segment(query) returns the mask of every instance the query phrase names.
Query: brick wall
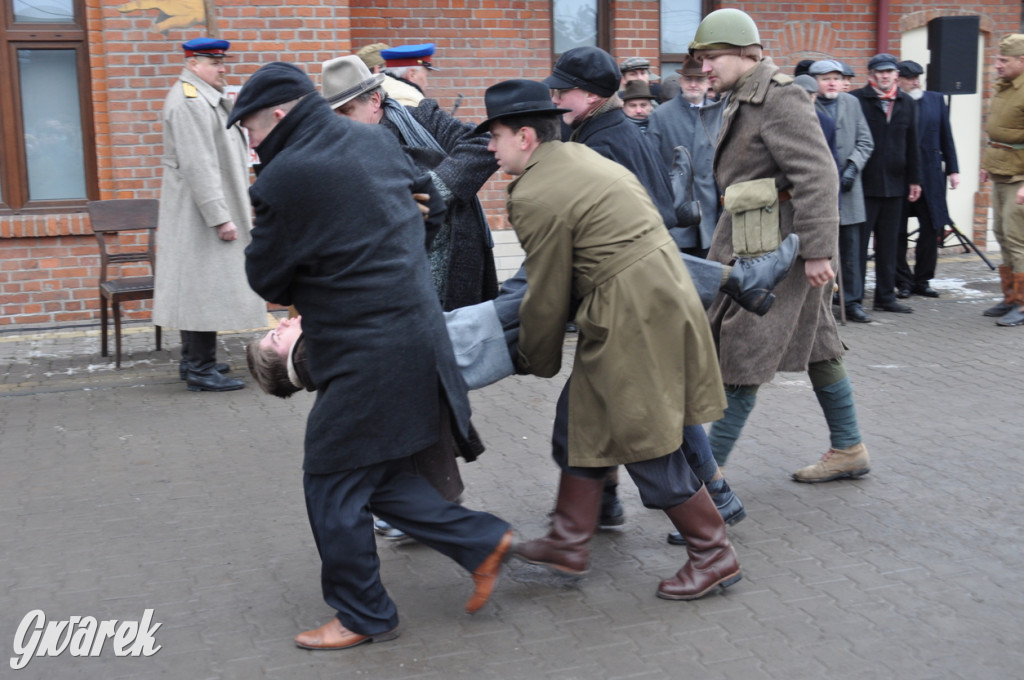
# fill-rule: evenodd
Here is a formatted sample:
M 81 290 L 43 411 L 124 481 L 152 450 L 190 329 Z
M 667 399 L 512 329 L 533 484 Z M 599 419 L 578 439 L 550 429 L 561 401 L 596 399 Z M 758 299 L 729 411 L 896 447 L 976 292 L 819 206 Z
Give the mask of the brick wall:
M 217 0 L 216 31 L 241 49 L 230 65 L 229 83 L 238 84 L 262 63 L 276 59 L 303 64 L 319 84 L 319 63 L 372 42 L 405 43 L 434 42 L 437 46 L 436 63 L 442 70 L 431 74 L 431 94 L 449 111 L 462 94 L 458 117 L 474 122 L 484 118 L 483 93 L 488 85 L 509 77 L 542 78 L 551 71 L 550 2 L 537 0 Z M 160 179 L 161 128 L 159 118 L 163 98 L 181 68 L 179 42 L 208 33 L 203 26 L 163 34 L 152 31 L 156 10 L 119 14 L 112 0 L 86 0 L 100 198 L 157 197 Z M 0 216 L 0 326 L 27 323 L 65 323 L 98 319 L 95 285 L 98 259 L 86 216 L 79 213 L 43 216 Z M 788 70 L 800 59 L 828 55 L 850 62 L 861 74 L 877 49 L 875 3 L 791 3 L 738 1 L 723 4 L 748 10 L 757 20 L 769 54 Z M 985 89 L 991 91 L 991 63 L 999 36 L 1020 30 L 1020 5 L 1002 0 L 980 0 L 968 6 L 946 2 L 891 2 L 886 40 L 889 50 L 897 50 L 901 33 L 934 16 L 978 12 L 987 38 Z M 659 33 L 657 0 L 618 0 L 612 3 L 613 49 L 617 58 L 637 54 L 657 62 Z M 502 207 L 507 178 L 496 176 L 480 192 L 493 230 L 507 230 Z M 975 240 L 982 244 L 988 197 L 983 190 L 976 199 Z M 516 249 L 509 234 L 500 234 L 502 269 L 513 267 Z M 129 318 L 148 319 L 148 303 L 131 303 Z

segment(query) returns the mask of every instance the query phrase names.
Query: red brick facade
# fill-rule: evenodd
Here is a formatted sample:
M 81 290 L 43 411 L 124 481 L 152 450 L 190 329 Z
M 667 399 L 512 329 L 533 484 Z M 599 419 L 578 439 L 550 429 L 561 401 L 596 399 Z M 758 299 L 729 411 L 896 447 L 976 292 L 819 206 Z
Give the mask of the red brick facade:
M 457 116 L 470 121 L 483 118 L 482 93 L 489 84 L 510 77 L 542 78 L 551 66 L 551 2 L 540 0 L 216 0 L 215 33 L 236 43 L 229 81 L 238 84 L 261 63 L 278 59 L 303 64 L 318 81 L 320 62 L 372 42 L 437 44 L 436 64 L 444 70 L 431 73 L 431 94 L 448 110 L 462 94 Z M 151 29 L 158 13 L 154 10 L 119 13 L 119 0 L 85 0 L 90 49 L 91 93 L 100 199 L 159 196 L 161 139 L 159 116 L 164 95 L 181 68 L 180 41 L 209 33 L 204 25 L 162 34 Z M 1000 35 L 1021 30 L 1021 5 L 1003 0 L 978 0 L 967 10 L 963 4 L 890 0 L 886 35 L 878 36 L 875 3 L 813 3 L 743 2 L 727 3 L 750 13 L 758 23 L 768 53 L 783 67 L 790 68 L 800 59 L 828 55 L 851 63 L 860 74 L 881 43 L 890 51 L 897 51 L 901 33 L 922 25 L 935 16 L 979 13 L 986 42 L 984 91 L 992 89 L 991 61 Z M 87 322 L 99 319 L 96 286 L 98 256 L 86 215 L 81 212 L 46 215 L 0 215 L 0 327 L 16 324 Z M 659 5 L 658 0 L 617 0 L 611 3 L 611 46 L 616 57 L 638 54 L 658 61 Z M 502 209 L 505 180 L 496 177 L 481 192 L 493 229 L 506 229 Z M 986 191 L 976 196 L 974 239 L 983 244 L 988 196 Z M 148 303 L 133 303 L 129 316 L 148 319 Z

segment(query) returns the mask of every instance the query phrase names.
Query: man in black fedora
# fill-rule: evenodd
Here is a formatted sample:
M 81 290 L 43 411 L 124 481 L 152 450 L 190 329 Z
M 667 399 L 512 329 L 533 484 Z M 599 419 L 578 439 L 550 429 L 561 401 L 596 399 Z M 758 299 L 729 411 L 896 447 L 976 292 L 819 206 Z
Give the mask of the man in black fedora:
M 566 320 L 573 320 L 580 330 L 572 375 L 556 407 L 567 428 L 553 436 L 567 439 L 554 452 L 562 474 L 549 534 L 514 549 L 519 558 L 572 574 L 585 574 L 589 566 L 589 542 L 597 527 L 604 479 L 609 469 L 624 463 L 647 507 L 663 510 L 686 540 L 690 559 L 674 576 L 661 582 L 656 595 L 673 600 L 695 599 L 740 580 L 740 567 L 716 506 L 682 453 L 683 427 L 718 419 L 725 405 L 713 340 L 699 297 L 657 209 L 634 174 L 583 145 L 561 143 L 559 116 L 568 110 L 554 107 L 544 84 L 513 79 L 490 87 L 485 96 L 488 118 L 477 130 L 491 130 L 490 147 L 502 171 L 517 178 L 508 187 L 507 212 L 526 254 L 525 266 L 529 286 L 520 308 L 520 329 L 516 363 L 518 371 L 552 378 L 560 368 Z
M 258 69 L 241 89 L 228 123 L 241 122 L 263 166 L 250 192 L 255 224 L 246 254 L 246 271 L 251 288 L 270 302 L 295 306 L 302 315 L 310 378 L 319 390 L 306 429 L 303 485 L 310 524 L 322 561 L 321 582 L 324 599 L 337 613 L 326 624 L 295 637 L 298 647 L 335 650 L 396 637 L 397 611 L 380 579 L 371 512 L 455 561 L 472 574 L 475 589 L 465 608 L 472 614 L 487 602 L 513 536 L 506 521 L 445 500 L 425 479 L 409 473 L 410 459 L 451 437 L 467 451 L 470 406 L 431 282 L 425 247 L 429 236 L 412 193 L 431 193 L 430 180 L 410 163 L 391 134 L 379 126 L 362 125 L 335 115 L 304 72 L 294 65 L 274 61 Z

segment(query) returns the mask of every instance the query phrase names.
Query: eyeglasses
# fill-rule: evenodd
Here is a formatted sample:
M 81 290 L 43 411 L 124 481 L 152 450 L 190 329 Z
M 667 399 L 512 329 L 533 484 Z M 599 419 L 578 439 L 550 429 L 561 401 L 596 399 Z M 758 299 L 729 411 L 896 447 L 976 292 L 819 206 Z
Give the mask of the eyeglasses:
M 560 99 L 564 97 L 567 93 L 580 88 L 572 87 L 573 88 L 555 89 L 550 89 L 550 95 L 553 99 L 556 98 Z

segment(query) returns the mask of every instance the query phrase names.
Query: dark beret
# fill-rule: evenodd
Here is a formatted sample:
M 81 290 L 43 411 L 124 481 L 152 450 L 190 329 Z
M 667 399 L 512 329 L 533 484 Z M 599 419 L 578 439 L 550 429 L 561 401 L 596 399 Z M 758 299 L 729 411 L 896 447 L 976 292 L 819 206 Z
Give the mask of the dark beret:
M 246 116 L 259 110 L 288 102 L 316 91 L 313 82 L 303 70 L 293 64 L 282 62 L 271 62 L 261 67 L 249 77 L 239 92 L 228 120 L 228 127 Z

